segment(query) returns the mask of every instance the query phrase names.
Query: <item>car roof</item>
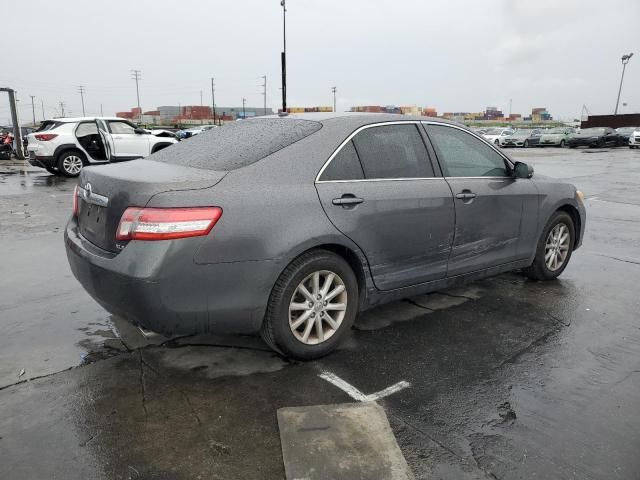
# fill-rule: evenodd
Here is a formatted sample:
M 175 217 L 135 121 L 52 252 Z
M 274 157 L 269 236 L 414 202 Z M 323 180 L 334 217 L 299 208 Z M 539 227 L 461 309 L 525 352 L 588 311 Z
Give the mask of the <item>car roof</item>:
M 83 121 L 90 121 L 98 119 L 107 120 L 129 120 L 124 118 L 116 117 L 106 117 L 97 116 L 93 117 L 54 117 L 45 121 L 52 121 L 66 123 L 71 123 Z
M 350 124 L 359 123 L 362 125 L 385 122 L 402 121 L 421 121 L 439 123 L 460 126 L 464 124 L 435 117 L 405 115 L 401 114 L 376 113 L 368 112 L 309 112 L 307 113 L 295 113 L 261 116 L 248 119 L 245 121 L 258 121 L 261 119 L 272 119 L 276 118 L 285 119 L 293 119 L 314 121 L 322 123 L 328 122 L 335 123 L 341 122 Z

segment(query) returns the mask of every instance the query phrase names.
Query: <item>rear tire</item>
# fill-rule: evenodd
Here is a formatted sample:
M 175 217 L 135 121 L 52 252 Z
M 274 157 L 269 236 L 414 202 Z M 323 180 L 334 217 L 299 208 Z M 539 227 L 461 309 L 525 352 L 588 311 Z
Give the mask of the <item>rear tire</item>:
M 563 140 L 565 139 L 561 140 L 559 146 L 560 148 L 564 148 L 565 146 L 565 140 Z
M 529 146 L 529 141 L 527 140 L 525 140 L 523 146 L 524 148 L 528 148 Z
M 67 177 L 77 177 L 80 173 L 86 162 L 86 159 L 83 153 L 77 150 L 70 150 L 62 153 L 58 159 L 58 171 Z
M 551 280 L 556 278 L 564 271 L 570 260 L 572 253 L 575 237 L 575 228 L 574 223 L 570 215 L 563 211 L 556 211 L 551 217 L 547 223 L 540 237 L 536 250 L 536 254 L 533 263 L 522 271 L 526 276 L 534 280 Z
M 333 351 L 351 328 L 357 313 L 359 302 L 359 295 L 357 279 L 349 264 L 340 256 L 325 250 L 315 250 L 306 253 L 292 261 L 281 274 L 272 289 L 261 331 L 261 336 L 270 347 L 288 357 L 299 360 L 310 360 L 322 357 Z

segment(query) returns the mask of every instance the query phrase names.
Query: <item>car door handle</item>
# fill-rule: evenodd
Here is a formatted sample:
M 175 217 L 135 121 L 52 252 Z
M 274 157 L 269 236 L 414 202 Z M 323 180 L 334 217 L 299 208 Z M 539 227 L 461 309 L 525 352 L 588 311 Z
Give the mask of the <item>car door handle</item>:
M 460 193 L 456 194 L 456 198 L 458 199 L 467 200 L 471 200 L 475 198 L 476 194 L 468 190 L 464 190 Z
M 351 194 L 346 194 L 341 197 L 332 199 L 332 205 L 337 205 L 345 207 L 354 206 L 363 203 L 364 199 L 356 197 Z

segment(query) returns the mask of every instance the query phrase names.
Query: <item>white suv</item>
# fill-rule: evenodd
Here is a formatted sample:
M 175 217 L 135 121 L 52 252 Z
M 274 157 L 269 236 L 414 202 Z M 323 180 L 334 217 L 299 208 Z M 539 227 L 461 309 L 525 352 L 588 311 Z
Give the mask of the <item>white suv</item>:
M 84 117 L 80 118 L 57 118 L 45 121 L 37 131 L 27 136 L 29 161 L 32 165 L 44 168 L 51 173 L 73 177 L 78 175 L 83 167 L 87 165 L 142 158 L 178 142 L 169 132 L 160 133 L 155 135 L 144 129 L 137 127 L 127 120 L 115 117 Z

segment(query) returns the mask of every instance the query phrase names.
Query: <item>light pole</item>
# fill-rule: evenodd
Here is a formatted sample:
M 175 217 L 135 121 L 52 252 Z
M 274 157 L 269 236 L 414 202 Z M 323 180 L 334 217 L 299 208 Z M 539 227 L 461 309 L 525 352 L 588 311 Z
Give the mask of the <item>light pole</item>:
M 333 111 L 335 114 L 336 110 L 336 88 L 335 86 L 330 89 L 332 89 L 333 97 Z
M 243 119 L 243 120 L 246 119 L 246 113 L 245 108 L 246 102 L 246 98 L 243 97 L 242 100 Z
M 263 96 L 263 115 L 267 115 L 266 108 L 267 110 L 267 77 L 268 76 L 264 75 L 261 78 L 263 79 L 264 83 L 262 84 L 263 90 L 262 94 Z
M 136 84 L 137 103 L 139 114 L 139 123 L 141 123 L 142 119 L 142 113 L 140 103 L 139 86 L 139 82 L 141 78 L 141 71 L 139 70 L 131 70 L 131 78 L 135 80 Z
M 215 103 L 215 90 L 214 79 L 215 78 L 211 77 L 211 87 L 212 99 L 212 103 L 213 121 L 214 125 L 216 124 L 216 120 Z
M 282 112 L 286 113 L 287 109 L 286 94 L 286 10 L 286 5 L 285 0 L 281 0 L 280 4 L 283 9 L 283 50 L 281 54 L 282 93 Z
M 630 59 L 633 55 L 633 53 L 630 53 L 622 56 L 621 59 L 623 67 L 622 72 L 619 88 L 615 110 L 614 115 L 617 115 L 621 92 L 624 76 L 626 66 Z

